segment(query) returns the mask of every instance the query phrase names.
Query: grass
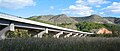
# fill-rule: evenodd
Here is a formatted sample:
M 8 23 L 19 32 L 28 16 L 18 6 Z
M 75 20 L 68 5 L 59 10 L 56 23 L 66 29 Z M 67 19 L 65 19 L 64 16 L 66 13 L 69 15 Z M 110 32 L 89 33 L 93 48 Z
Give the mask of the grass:
M 0 51 L 120 51 L 120 38 L 107 38 L 95 37 L 91 37 L 81 38 L 75 37 L 77 38 L 61 38 L 57 39 L 53 38 L 26 38 L 10 39 L 0 40 Z

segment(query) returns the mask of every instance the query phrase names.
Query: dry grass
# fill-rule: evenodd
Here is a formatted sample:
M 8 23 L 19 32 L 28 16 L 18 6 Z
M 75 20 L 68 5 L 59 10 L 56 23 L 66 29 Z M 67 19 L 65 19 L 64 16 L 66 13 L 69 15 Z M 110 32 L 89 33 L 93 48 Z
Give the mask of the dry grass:
M 62 38 L 58 39 L 52 38 L 27 38 L 11 39 L 1 40 L 0 43 L 0 51 L 120 51 L 120 38 L 105 38 L 97 37 L 91 38 L 89 37 L 85 38 L 81 38 L 75 37 L 77 38 Z

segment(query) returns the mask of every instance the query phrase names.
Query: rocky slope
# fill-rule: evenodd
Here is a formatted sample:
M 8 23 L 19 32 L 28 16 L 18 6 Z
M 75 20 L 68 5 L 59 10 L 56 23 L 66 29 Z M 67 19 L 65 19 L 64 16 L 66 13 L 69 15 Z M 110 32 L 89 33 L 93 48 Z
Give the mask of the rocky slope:
M 57 24 L 68 23 L 77 23 L 77 21 L 69 17 L 64 14 L 60 14 L 62 15 L 49 15 L 37 16 L 29 17 L 31 18 L 35 18 L 39 20 L 46 21 Z
M 112 17 L 103 17 L 109 20 L 110 21 L 114 22 L 116 24 L 120 24 L 120 18 Z
M 90 22 L 103 23 L 116 24 L 120 24 L 120 18 L 112 17 L 102 17 L 98 15 L 93 15 L 82 17 L 69 17 L 64 14 L 59 14 L 61 15 L 47 15 L 37 16 L 33 16 L 29 18 L 36 18 L 34 19 L 45 21 L 56 24 L 69 23 L 74 23 L 86 21 L 86 22 Z
M 69 17 L 64 14 L 59 14 L 61 15 L 49 15 L 37 16 L 33 16 L 29 18 L 34 18 L 35 19 L 49 22 L 56 25 L 65 24 L 70 24 L 65 26 L 67 28 L 73 29 L 77 29 L 76 25 L 75 24 L 79 22 L 75 20 L 70 17 Z
M 108 23 L 113 24 L 113 22 L 108 20 L 108 19 L 102 17 L 98 15 L 90 15 L 92 16 L 80 17 L 71 17 L 74 19 L 81 22 L 82 21 L 83 23 L 83 21 L 87 22 L 91 22 L 102 23 Z

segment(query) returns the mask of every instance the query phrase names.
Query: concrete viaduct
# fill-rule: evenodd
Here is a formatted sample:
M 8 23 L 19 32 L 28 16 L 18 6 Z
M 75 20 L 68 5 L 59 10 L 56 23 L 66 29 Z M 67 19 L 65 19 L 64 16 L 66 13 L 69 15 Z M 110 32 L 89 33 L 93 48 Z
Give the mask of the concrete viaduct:
M 43 36 L 43 34 L 51 34 L 48 32 L 54 32 L 52 33 L 54 38 L 58 38 L 62 35 L 65 35 L 62 37 L 66 37 L 64 38 L 72 36 L 70 37 L 76 37 L 76 36 L 80 37 L 84 37 L 88 35 L 89 34 L 93 34 L 95 33 L 91 33 L 79 31 L 65 28 L 60 27 L 56 26 L 43 23 L 38 22 L 25 19 L 17 17 L 17 16 L 10 15 L 5 13 L 0 13 L 0 26 L 4 26 L 5 27 L 1 27 L 0 34 L 0 39 L 4 39 L 7 38 L 5 35 L 7 31 L 15 31 L 15 28 L 19 28 L 28 29 L 30 33 L 31 32 L 34 32 L 33 34 L 35 35 L 33 37 L 38 37 L 42 38 Z M 40 32 L 38 32 L 35 34 L 34 29 L 35 30 L 40 30 Z

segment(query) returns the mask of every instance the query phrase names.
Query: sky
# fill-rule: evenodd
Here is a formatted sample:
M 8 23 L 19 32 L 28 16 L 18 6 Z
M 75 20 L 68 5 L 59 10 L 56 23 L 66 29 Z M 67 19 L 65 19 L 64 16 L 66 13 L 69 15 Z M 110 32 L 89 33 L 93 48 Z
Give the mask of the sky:
M 68 16 L 76 16 L 80 17 L 87 16 L 94 14 L 95 14 L 106 17 L 110 16 L 112 17 L 116 17 L 120 18 L 120 0 L 0 0 L 0 12 L 1 12 L 13 15 L 22 17 L 26 18 L 31 16 L 46 15 L 51 15 L 66 14 Z

